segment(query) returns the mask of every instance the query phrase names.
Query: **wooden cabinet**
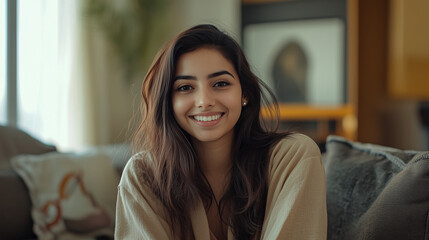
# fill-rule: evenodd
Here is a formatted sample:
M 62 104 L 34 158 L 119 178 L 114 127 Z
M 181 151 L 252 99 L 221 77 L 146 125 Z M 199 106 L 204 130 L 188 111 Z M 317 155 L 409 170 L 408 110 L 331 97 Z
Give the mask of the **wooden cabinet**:
M 429 1 L 425 0 L 390 0 L 389 39 L 388 86 L 390 96 L 403 99 L 429 100 L 429 13 Z

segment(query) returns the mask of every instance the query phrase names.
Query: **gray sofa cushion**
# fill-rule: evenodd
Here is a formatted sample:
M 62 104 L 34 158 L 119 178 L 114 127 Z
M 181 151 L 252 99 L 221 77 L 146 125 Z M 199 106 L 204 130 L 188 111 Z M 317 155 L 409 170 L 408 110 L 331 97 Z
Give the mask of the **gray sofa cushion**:
M 341 239 L 424 239 L 426 232 L 426 222 L 428 211 L 429 192 L 427 186 L 429 171 L 427 155 L 414 151 L 404 151 L 397 149 L 370 144 L 365 144 L 349 141 L 343 138 L 335 136 L 329 136 L 326 145 L 327 153 L 324 161 L 327 179 L 328 229 L 328 240 Z M 410 231 L 414 232 L 411 238 L 405 238 Z M 420 201 L 417 205 L 413 203 L 416 199 Z M 400 232 L 406 234 L 400 236 L 395 233 Z M 414 238 L 418 235 L 422 238 Z
M 354 229 L 351 235 L 360 240 L 383 239 L 389 239 L 412 240 L 420 239 L 429 240 L 428 215 L 429 207 L 429 153 L 424 153 L 414 157 L 408 164 L 406 168 L 396 175 L 387 185 L 374 202 L 369 209 L 360 219 L 357 225 Z

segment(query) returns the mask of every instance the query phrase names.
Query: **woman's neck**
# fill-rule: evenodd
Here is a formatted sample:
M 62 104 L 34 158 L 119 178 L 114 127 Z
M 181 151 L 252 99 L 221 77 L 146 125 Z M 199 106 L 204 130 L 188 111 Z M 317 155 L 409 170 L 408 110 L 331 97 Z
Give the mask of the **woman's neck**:
M 212 175 L 223 175 L 231 169 L 232 163 L 232 147 L 230 143 L 224 142 L 206 142 L 202 143 L 202 142 L 195 143 L 196 152 L 200 166 L 206 177 Z
M 230 178 L 230 174 L 232 166 L 232 152 L 233 134 L 230 136 L 224 136 L 221 141 L 208 142 L 204 142 L 194 141 L 194 144 L 201 169 L 209 182 L 216 197 L 218 201 L 220 199 L 217 197 L 222 197 L 226 189 L 229 184 Z

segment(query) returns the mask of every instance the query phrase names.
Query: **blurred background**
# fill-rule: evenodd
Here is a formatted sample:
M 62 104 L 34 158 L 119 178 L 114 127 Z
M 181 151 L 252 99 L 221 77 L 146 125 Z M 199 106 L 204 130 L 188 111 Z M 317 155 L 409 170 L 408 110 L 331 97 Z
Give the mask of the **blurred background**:
M 66 151 L 89 146 L 124 142 L 129 140 L 135 125 L 134 115 L 138 113 L 141 82 L 153 58 L 160 47 L 179 32 L 199 23 L 211 23 L 226 31 L 242 45 L 256 74 L 275 89 L 279 86 L 272 83 L 278 79 L 297 82 L 307 78 L 307 83 L 293 86 L 304 91 L 302 95 L 290 99 L 288 93 L 275 92 L 281 103 L 282 128 L 295 128 L 306 133 L 322 145 L 327 135 L 336 134 L 355 140 L 405 149 L 429 150 L 429 33 L 428 22 L 429 1 L 423 0 L 302 0 L 290 1 L 268 0 L 91 0 L 62 1 L 58 0 L 7 0 L 0 2 L 0 124 L 20 127 L 35 137 Z

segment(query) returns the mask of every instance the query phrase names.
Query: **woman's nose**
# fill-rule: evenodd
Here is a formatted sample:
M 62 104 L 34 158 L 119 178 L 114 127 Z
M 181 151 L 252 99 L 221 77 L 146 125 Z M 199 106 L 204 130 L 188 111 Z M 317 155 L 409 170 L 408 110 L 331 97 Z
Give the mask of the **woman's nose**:
M 204 89 L 200 89 L 196 95 L 196 99 L 195 101 L 196 107 L 201 108 L 205 108 L 213 106 L 215 103 L 215 99 L 212 92 L 210 90 Z

